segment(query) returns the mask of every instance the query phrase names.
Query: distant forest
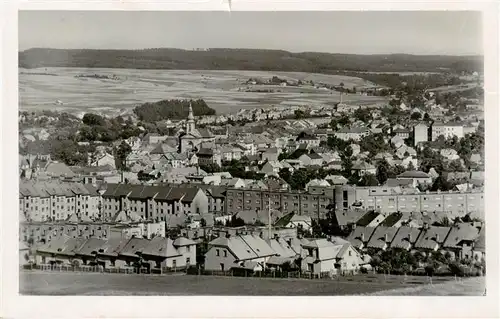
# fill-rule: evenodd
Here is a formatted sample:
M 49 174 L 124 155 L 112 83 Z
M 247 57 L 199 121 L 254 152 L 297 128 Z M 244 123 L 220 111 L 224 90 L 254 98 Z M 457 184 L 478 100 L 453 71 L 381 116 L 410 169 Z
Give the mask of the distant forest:
M 189 105 L 191 102 L 194 116 L 214 115 L 216 114 L 215 110 L 209 107 L 204 100 L 198 99 L 200 100 L 164 100 L 152 103 L 145 103 L 134 108 L 134 112 L 141 121 L 152 123 L 157 121 L 168 120 L 175 120 L 186 119 L 189 113 Z
M 209 70 L 250 70 L 273 71 L 288 71 L 333 74 L 337 74 L 342 71 L 361 72 L 369 71 L 376 72 L 446 72 L 454 74 L 478 72 L 483 72 L 483 56 L 430 56 L 401 54 L 381 55 L 364 55 L 317 53 L 313 52 L 295 53 L 279 50 L 239 49 L 211 49 L 207 51 L 194 51 L 168 48 L 135 50 L 123 50 L 53 49 L 33 48 L 19 53 L 19 67 L 28 68 L 51 67 L 118 68 L 149 69 L 186 69 Z

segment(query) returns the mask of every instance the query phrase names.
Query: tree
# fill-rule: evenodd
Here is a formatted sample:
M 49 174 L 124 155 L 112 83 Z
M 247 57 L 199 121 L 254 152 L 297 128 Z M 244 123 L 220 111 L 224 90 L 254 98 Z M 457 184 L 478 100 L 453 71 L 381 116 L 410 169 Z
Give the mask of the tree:
M 375 176 L 367 173 L 368 174 L 363 175 L 361 179 L 358 183 L 358 186 L 378 186 L 379 184 L 379 182 Z
M 91 113 L 87 113 L 83 115 L 82 121 L 83 123 L 89 126 L 104 126 L 106 121 L 105 120 L 102 116 L 95 114 Z
M 117 169 L 122 170 L 126 170 L 127 166 L 126 165 L 126 160 L 128 156 L 132 151 L 132 150 L 129 144 L 128 144 L 124 141 L 122 141 L 120 145 L 116 148 L 115 155 L 115 160 Z
M 410 161 L 407 167 L 407 168 L 408 171 L 412 171 L 416 170 L 415 165 L 414 167 L 413 162 Z
M 206 227 L 207 223 L 205 219 L 203 218 L 201 218 L 200 223 L 202 227 Z
M 422 116 L 421 113 L 417 112 L 415 112 L 411 114 L 410 118 L 413 120 L 420 120 Z
M 429 121 L 430 119 L 430 117 L 428 113 L 426 113 L 428 112 L 424 113 L 423 120 L 425 121 Z
M 389 171 L 389 163 L 385 160 L 387 159 L 383 159 L 378 163 L 376 177 L 378 181 L 382 184 L 385 184 L 389 176 L 388 177 Z
M 359 108 L 355 110 L 353 114 L 354 118 L 363 122 L 367 123 L 372 119 L 372 115 L 370 109 L 365 107 L 366 108 L 359 107 Z
M 453 187 L 453 185 L 449 182 L 441 175 L 440 176 L 436 178 L 436 179 L 432 185 L 430 190 L 432 191 L 436 191 L 440 190 L 441 191 L 447 191 L 452 189 Z

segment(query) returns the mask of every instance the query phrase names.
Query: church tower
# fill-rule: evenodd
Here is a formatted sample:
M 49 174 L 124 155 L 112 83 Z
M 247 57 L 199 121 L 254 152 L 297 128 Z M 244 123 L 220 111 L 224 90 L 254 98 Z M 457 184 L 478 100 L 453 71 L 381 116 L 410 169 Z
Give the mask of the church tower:
M 187 123 L 186 128 L 186 133 L 189 134 L 195 130 L 195 122 L 192 107 L 191 102 L 189 105 L 189 111 Z

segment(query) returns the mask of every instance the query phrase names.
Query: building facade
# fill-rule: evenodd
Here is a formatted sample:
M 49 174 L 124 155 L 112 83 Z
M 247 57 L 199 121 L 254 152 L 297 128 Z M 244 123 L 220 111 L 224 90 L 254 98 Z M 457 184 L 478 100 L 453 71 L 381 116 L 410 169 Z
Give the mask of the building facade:
M 398 192 L 397 188 L 385 187 L 356 187 L 344 185 L 335 187 L 335 208 L 338 210 L 346 210 L 357 207 L 363 209 L 380 211 L 382 213 L 405 212 L 448 212 L 450 218 L 461 216 L 471 213 L 480 213 L 484 211 L 484 193 L 480 191 L 470 192 L 427 192 L 423 193 L 411 192 Z
M 315 219 L 324 217 L 328 211 L 328 207 L 333 201 L 333 191 L 328 194 L 322 190 L 315 192 L 316 188 L 309 188 L 308 192 L 288 191 L 271 191 L 256 189 L 249 189 L 243 188 L 237 189 L 231 188 L 226 191 L 226 213 L 233 214 L 245 210 L 267 210 L 268 208 L 280 211 L 284 213 L 289 213 L 293 212 L 299 215 L 305 215 Z

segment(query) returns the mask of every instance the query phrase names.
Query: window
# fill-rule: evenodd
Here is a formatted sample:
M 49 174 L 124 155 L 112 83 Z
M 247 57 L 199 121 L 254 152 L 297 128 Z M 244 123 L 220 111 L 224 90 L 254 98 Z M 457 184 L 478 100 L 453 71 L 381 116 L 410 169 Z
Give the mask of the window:
M 173 260 L 172 264 L 173 268 L 176 268 L 177 261 L 175 260 Z
M 352 253 L 350 249 L 348 252 L 349 257 L 350 256 L 352 256 Z
M 188 244 L 187 248 L 187 252 L 190 252 L 190 248 L 191 248 Z
M 216 256 L 220 256 L 220 252 L 219 249 L 216 249 Z
M 186 258 L 186 264 L 189 265 L 190 263 L 190 258 L 188 258 L 190 257 Z
M 224 257 L 227 257 L 227 251 L 226 250 L 222 251 L 224 252 Z

